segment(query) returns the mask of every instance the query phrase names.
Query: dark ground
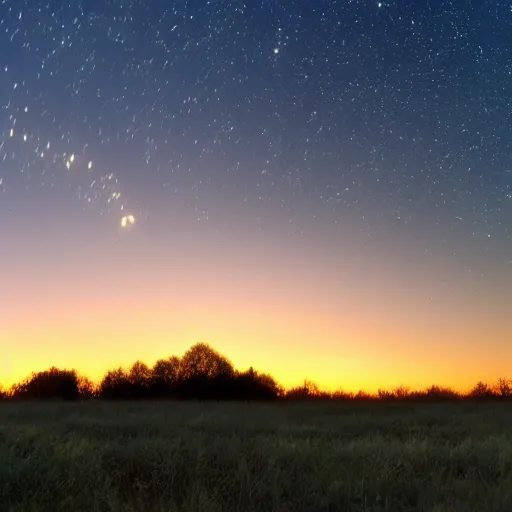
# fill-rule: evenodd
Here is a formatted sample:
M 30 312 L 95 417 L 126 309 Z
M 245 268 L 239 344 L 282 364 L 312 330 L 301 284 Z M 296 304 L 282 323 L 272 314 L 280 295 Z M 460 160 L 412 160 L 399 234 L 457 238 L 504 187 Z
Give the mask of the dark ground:
M 91 401 L 80 403 L 0 403 L 0 511 L 264 511 L 349 511 L 512 512 L 512 403 L 394 404 L 287 403 L 283 404 L 112 403 Z

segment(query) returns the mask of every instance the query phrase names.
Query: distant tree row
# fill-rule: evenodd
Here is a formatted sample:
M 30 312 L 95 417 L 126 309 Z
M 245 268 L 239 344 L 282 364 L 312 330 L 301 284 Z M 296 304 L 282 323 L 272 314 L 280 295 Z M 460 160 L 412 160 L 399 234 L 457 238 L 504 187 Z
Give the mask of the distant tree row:
M 371 394 L 361 390 L 356 393 L 348 392 L 341 390 L 330 392 L 320 390 L 317 385 L 306 380 L 303 385 L 286 391 L 283 397 L 288 400 L 298 400 L 303 401 L 307 400 L 344 401 L 367 401 L 396 402 L 400 401 L 431 402 L 470 400 L 495 400 L 512 399 L 512 380 L 500 378 L 494 386 L 483 382 L 478 382 L 472 389 L 465 393 L 458 392 L 448 387 L 434 385 L 422 390 L 411 390 L 406 387 L 398 387 L 392 390 L 379 389 L 376 394 Z
M 286 390 L 270 375 L 258 372 L 252 368 L 243 372 L 236 370 L 230 361 L 207 344 L 199 343 L 192 347 L 180 358 L 175 356 L 159 360 L 151 367 L 140 361 L 135 362 L 128 371 L 121 368 L 109 370 L 97 385 L 74 370 L 64 370 L 53 367 L 45 371 L 35 373 L 5 391 L 0 390 L 0 399 L 11 400 L 29 400 L 52 399 L 74 400 L 85 399 L 128 400 L 170 399 L 179 400 L 217 400 L 262 401 L 281 400 L 294 401 L 436 401 L 512 399 L 512 380 L 500 379 L 492 386 L 479 381 L 468 393 L 460 393 L 448 388 L 433 386 L 421 391 L 412 391 L 402 386 L 391 391 L 379 390 L 375 395 L 364 392 L 352 393 L 341 391 L 329 392 L 321 390 L 316 384 L 306 380 L 302 386 Z

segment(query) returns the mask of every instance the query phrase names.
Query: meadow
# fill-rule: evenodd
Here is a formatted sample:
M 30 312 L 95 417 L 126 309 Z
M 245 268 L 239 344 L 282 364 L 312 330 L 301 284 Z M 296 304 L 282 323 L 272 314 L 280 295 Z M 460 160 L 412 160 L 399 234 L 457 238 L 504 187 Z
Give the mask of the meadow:
M 287 403 L 113 402 L 94 400 L 78 402 L 0 402 L 0 510 L 9 512 L 48 511 L 313 511 L 349 511 L 510 512 L 512 508 L 512 407 L 510 403 L 465 402 L 438 404 L 389 403 Z

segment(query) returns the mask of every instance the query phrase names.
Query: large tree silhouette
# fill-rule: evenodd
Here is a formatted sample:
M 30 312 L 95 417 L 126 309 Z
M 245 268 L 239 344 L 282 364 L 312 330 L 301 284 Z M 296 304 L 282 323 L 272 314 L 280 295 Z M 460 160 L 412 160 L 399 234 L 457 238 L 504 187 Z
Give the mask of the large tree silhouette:
M 140 361 L 136 361 L 130 369 L 127 376 L 130 389 L 130 394 L 132 398 L 147 398 L 151 396 L 152 373 L 149 367 L 144 363 Z
M 231 362 L 224 356 L 205 343 L 197 343 L 188 350 L 181 359 L 180 366 L 180 377 L 185 380 L 196 378 L 203 378 L 212 379 L 222 377 L 233 377 L 235 374 L 235 370 Z
M 234 386 L 234 380 L 236 373 L 232 363 L 224 356 L 205 343 L 197 343 L 188 350 L 183 356 L 180 361 L 180 382 L 177 393 L 180 398 L 206 400 L 235 399 Z

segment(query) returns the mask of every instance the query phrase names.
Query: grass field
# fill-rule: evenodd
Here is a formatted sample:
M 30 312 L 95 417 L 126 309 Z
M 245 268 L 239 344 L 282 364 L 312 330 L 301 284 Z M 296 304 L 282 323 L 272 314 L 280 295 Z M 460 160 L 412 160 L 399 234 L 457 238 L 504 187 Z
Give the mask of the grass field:
M 202 511 L 353 511 L 512 512 L 512 404 L 456 404 L 434 405 L 388 404 L 267 404 L 127 403 L 88 402 L 41 404 L 0 403 L 0 511 Z

